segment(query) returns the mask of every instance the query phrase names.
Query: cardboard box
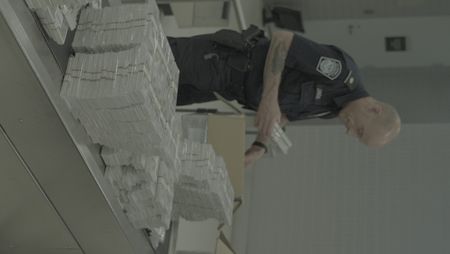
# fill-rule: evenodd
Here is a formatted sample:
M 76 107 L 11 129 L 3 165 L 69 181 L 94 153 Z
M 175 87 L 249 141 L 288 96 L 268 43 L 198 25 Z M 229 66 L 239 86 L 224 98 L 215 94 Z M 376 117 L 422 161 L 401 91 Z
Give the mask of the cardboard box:
M 208 141 L 214 148 L 217 154 L 221 155 L 224 159 L 227 166 L 228 171 L 234 190 L 236 199 L 240 199 L 244 190 L 244 172 L 245 168 L 244 164 L 245 144 L 245 115 L 218 115 L 210 114 L 208 117 L 208 131 L 207 135 Z
M 235 253 L 226 237 L 221 233 L 218 239 L 217 238 L 216 250 L 215 254 L 235 254 Z

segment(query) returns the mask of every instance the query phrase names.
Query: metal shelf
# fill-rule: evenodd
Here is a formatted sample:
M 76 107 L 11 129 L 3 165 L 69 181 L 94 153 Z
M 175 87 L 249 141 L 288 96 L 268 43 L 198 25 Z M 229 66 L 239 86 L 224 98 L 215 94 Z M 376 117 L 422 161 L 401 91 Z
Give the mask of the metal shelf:
M 115 198 L 112 187 L 103 176 L 104 166 L 99 155 L 99 147 L 91 143 L 89 138 L 79 122 L 74 119 L 59 94 L 65 68 L 71 51 L 68 43 L 63 46 L 58 46 L 47 39 L 23 0 L 1 0 L 0 5 L 0 48 L 1 62 L 0 75 L 2 77 L 0 89 L 0 124 L 3 130 L 3 135 L 7 136 L 28 170 L 24 177 L 31 177 L 43 196 L 47 206 L 53 210 L 75 244 L 63 250 L 56 239 L 35 247 L 33 253 L 83 253 L 87 254 L 110 253 L 154 253 L 144 231 L 134 229 L 124 214 Z M 9 219 L 18 209 L 9 201 L 14 200 L 25 206 L 32 201 L 13 194 L 7 196 L 1 192 L 0 197 L 2 208 L 0 212 L 0 223 L 7 220 L 12 226 L 8 228 L 0 227 L 0 236 L 12 234 L 6 230 L 18 230 L 14 226 L 20 226 L 22 221 Z M 0 239 L 0 253 L 29 253 L 23 247 L 32 248 L 34 243 L 26 241 L 18 234 L 16 238 Z M 28 209 L 25 218 L 39 220 L 39 215 Z M 0 156 L 0 167 L 10 167 L 2 157 L 7 155 L 3 152 Z M 47 232 L 48 228 L 35 228 L 39 232 Z

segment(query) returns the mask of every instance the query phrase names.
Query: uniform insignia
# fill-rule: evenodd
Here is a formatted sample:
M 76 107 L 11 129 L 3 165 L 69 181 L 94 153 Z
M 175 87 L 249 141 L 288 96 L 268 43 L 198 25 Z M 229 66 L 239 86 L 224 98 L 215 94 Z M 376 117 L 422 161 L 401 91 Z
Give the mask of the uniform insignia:
M 350 90 L 354 90 L 355 89 L 357 85 L 355 81 L 355 79 L 352 74 L 352 72 L 351 70 L 344 81 L 344 83 L 348 86 Z
M 326 111 L 324 112 L 323 112 L 315 114 L 310 115 L 309 118 L 318 118 L 323 117 L 331 113 L 330 111 Z
M 317 71 L 331 80 L 335 79 L 340 75 L 342 68 L 341 62 L 339 60 L 327 57 L 322 56 L 319 60 L 318 64 L 316 68 Z

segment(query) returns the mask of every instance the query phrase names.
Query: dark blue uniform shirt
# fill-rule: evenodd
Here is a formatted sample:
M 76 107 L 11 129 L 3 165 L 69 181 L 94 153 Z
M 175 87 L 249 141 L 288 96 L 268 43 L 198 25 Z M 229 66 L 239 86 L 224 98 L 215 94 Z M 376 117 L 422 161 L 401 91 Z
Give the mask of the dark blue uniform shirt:
M 369 95 L 363 87 L 358 68 L 350 56 L 335 46 L 319 44 L 295 34 L 287 56 L 279 90 L 279 104 L 282 113 L 286 114 L 290 121 L 314 118 L 330 118 L 335 117 L 346 103 Z M 252 51 L 252 63 L 253 69 L 248 75 L 245 86 L 246 100 L 247 107 L 257 110 L 260 101 L 263 87 L 263 76 L 265 59 L 271 42 L 262 39 Z

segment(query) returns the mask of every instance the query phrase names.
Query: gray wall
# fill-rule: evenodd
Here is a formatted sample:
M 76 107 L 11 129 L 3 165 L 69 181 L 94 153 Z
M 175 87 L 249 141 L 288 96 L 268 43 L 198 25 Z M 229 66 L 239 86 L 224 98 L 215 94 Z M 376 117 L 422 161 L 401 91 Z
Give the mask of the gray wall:
M 288 135 L 295 145 L 288 155 L 263 159 L 251 170 L 248 203 L 245 209 L 248 227 L 244 234 L 237 232 L 235 238 L 247 237 L 246 246 L 236 240 L 236 246 L 240 252 L 250 254 L 273 253 L 356 254 L 365 253 L 450 253 L 450 206 L 450 125 L 450 68 L 438 65 L 425 67 L 393 68 L 363 68 L 366 87 L 373 96 L 393 104 L 398 109 L 403 121 L 402 132 L 397 140 L 381 150 L 370 150 L 345 135 L 344 127 L 335 120 L 302 121 L 288 127 Z
M 450 15 L 439 17 L 414 17 L 392 18 L 364 19 L 324 20 L 305 21 L 305 36 L 314 40 L 322 43 L 335 45 L 345 50 L 353 57 L 360 67 L 414 67 L 427 66 L 439 64 L 450 66 L 450 51 L 445 50 L 450 43 L 450 33 L 446 32 L 450 26 Z M 395 37 L 402 36 L 406 37 L 406 51 L 400 52 L 387 52 L 385 49 L 385 37 Z
M 404 123 L 450 123 L 450 67 L 437 65 L 426 67 L 394 68 L 363 68 L 363 74 L 366 88 L 373 96 L 394 105 L 398 110 Z
M 344 135 L 344 128 L 339 126 L 296 126 L 288 129 L 288 134 L 295 144 L 288 155 L 260 161 L 254 169 L 253 174 L 249 217 L 249 231 L 246 251 L 240 253 L 257 254 L 288 253 L 319 254 L 389 254 L 408 253 L 412 254 L 435 253 L 450 253 L 450 171 L 448 167 L 450 163 L 450 124 L 408 124 L 403 127 L 401 135 L 396 141 L 383 149 L 371 150 Z
M 255 254 L 276 253 L 347 254 L 450 253 L 450 188 L 450 156 L 450 71 L 448 59 L 437 44 L 450 39 L 438 29 L 432 30 L 435 25 L 449 22 L 448 17 L 432 18 L 367 20 L 313 21 L 305 22 L 306 36 L 318 41 L 337 45 L 349 52 L 362 67 L 363 77 L 366 88 L 374 97 L 392 104 L 398 109 L 404 123 L 402 132 L 395 142 L 380 150 L 370 150 L 345 135 L 344 128 L 335 120 L 318 120 L 299 122 L 288 128 L 288 135 L 295 145 L 288 155 L 262 160 L 253 168 L 247 208 L 248 228 L 245 234 L 247 245 L 237 245 L 239 253 Z M 407 52 L 390 54 L 383 51 L 383 37 L 394 35 L 407 35 L 410 45 Z M 357 28 L 350 34 L 347 29 L 351 25 Z M 412 22 L 416 25 L 414 29 L 408 28 Z M 238 232 L 236 238 L 241 237 Z
M 324 0 L 265 0 L 264 2 L 268 4 L 273 4 L 287 6 L 301 10 L 303 14 L 304 19 L 309 20 L 315 20 L 359 18 L 361 19 L 385 17 L 405 17 L 428 16 L 450 15 L 450 2 L 446 0 L 397 0 L 393 1 L 383 0 L 344 0 L 340 1 Z

